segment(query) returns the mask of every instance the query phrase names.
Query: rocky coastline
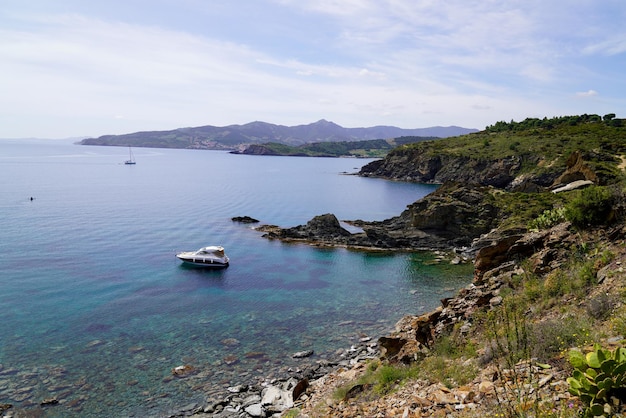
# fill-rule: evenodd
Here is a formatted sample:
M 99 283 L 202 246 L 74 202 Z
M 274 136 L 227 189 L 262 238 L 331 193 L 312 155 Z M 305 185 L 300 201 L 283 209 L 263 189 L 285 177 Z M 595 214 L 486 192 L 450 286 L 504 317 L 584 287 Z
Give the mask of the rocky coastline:
M 406 180 L 443 183 L 436 191 L 410 205 L 398 216 L 383 221 L 341 220 L 331 213 L 316 216 L 304 225 L 288 228 L 271 225 L 254 226 L 265 238 L 318 246 L 343 247 L 355 250 L 378 251 L 445 251 L 448 263 L 473 262 L 475 269 L 474 280 L 454 297 L 442 300 L 441 306 L 432 311 L 400 318 L 395 329 L 375 340 L 366 339 L 330 359 L 317 360 L 297 369 L 290 369 L 285 377 L 269 379 L 259 384 L 244 383 L 229 388 L 226 396 L 209 398 L 205 404 L 186 409 L 172 416 L 259 417 L 277 416 L 295 407 L 300 411 L 298 416 L 353 416 L 363 413 L 355 405 L 350 406 L 350 395 L 337 405 L 325 387 L 362 373 L 366 361 L 377 360 L 392 363 L 410 363 L 424 357 L 438 338 L 456 328 L 463 335 L 472 330 L 474 313 L 492 309 L 502 303 L 501 292 L 513 276 L 525 274 L 525 267 L 519 261 L 530 257 L 534 272 L 548 271 L 567 257 L 564 243 L 576 241 L 577 237 L 567 222 L 541 233 L 530 232 L 525 228 L 502 228 L 509 214 L 497 204 L 497 195 L 506 192 L 534 192 L 555 189 L 568 190 L 576 184 L 586 186 L 599 180 L 578 153 L 569 159 L 564 171 L 538 175 L 517 175 L 522 160 L 511 159 L 475 164 L 469 161 L 416 158 L 419 164 L 404 164 L 416 170 L 410 173 L 394 166 L 394 156 L 371 163 L 363 168 L 360 175 Z M 453 390 L 425 385 L 417 390 L 423 402 L 399 409 L 398 417 L 413 413 L 427 416 L 442 410 L 476 408 L 494 402 L 494 380 L 483 372 L 470 389 Z M 567 400 L 565 377 L 559 370 L 538 371 L 544 374 L 546 390 L 560 389 L 559 396 Z M 321 402 L 333 411 L 320 415 L 311 409 Z M 255 218 L 237 216 L 233 221 L 244 223 L 257 223 Z M 626 230 L 611 231 L 612 236 L 626 237 Z M 360 230 L 352 233 L 342 226 L 342 222 Z M 460 177 L 461 170 L 468 175 Z
M 409 206 L 398 216 L 382 221 L 347 220 L 343 222 L 358 228 L 363 232 L 350 233 L 333 214 L 325 214 L 314 217 L 307 224 L 289 228 L 283 228 L 273 225 L 262 225 L 254 229 L 263 232 L 265 238 L 293 242 L 299 242 L 322 246 L 339 246 L 356 249 L 381 250 L 429 251 L 446 250 L 471 255 L 475 250 L 472 246 L 475 239 L 488 232 L 496 225 L 497 211 L 493 201 L 494 188 L 469 186 L 459 183 L 448 182 L 435 191 Z

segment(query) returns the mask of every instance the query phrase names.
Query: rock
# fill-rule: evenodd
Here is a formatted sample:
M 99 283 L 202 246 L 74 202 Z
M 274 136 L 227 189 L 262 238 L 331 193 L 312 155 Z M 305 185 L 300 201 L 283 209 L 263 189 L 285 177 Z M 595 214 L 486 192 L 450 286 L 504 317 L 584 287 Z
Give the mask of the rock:
M 245 223 L 249 224 L 252 223 L 256 223 L 260 222 L 258 220 L 248 216 L 237 216 L 230 219 L 234 222 Z
M 445 391 L 439 390 L 432 394 L 432 398 L 433 402 L 434 402 L 441 405 L 444 404 L 455 404 L 459 402 L 456 399 L 453 394 L 444 392 Z
M 362 393 L 370 387 L 372 385 L 366 384 L 355 384 L 357 385 L 352 386 L 346 393 L 343 398 L 344 401 L 357 397 L 358 395 Z
M 186 377 L 196 373 L 196 371 L 194 367 L 190 365 L 182 365 L 176 367 L 172 369 L 172 375 L 176 376 L 177 377 Z
M 378 341 L 381 348 L 382 356 L 386 359 L 391 361 L 397 358 L 398 354 L 401 350 L 407 343 L 406 339 L 398 337 L 380 337 Z
M 494 386 L 493 382 L 487 381 L 482 381 L 479 385 L 479 391 L 481 394 L 485 394 L 492 393 L 494 390 Z
M 513 232 L 513 234 L 509 235 L 494 237 L 494 241 L 478 250 L 475 257 L 474 266 L 478 272 L 484 272 L 493 268 L 507 261 L 509 256 L 509 249 L 524 235 Z
M 233 365 L 239 362 L 239 358 L 235 355 L 228 355 L 223 358 L 223 362 L 228 365 Z
M 248 386 L 246 385 L 235 385 L 237 386 L 232 386 L 227 388 L 227 391 L 231 393 L 239 393 L 244 392 L 248 390 Z
M 554 181 L 554 185 L 573 183 L 580 181 L 589 181 L 596 184 L 599 180 L 596 174 L 589 166 L 579 151 L 576 151 L 571 154 L 566 162 L 566 170 Z
M 240 341 L 234 338 L 227 338 L 222 340 L 221 339 L 221 343 L 224 345 L 229 346 L 236 346 L 240 344 Z
M 41 406 L 45 406 L 56 405 L 60 402 L 55 398 L 47 398 L 40 402 L 40 403 Z
M 500 296 L 495 296 L 489 300 L 489 305 L 493 307 L 494 306 L 499 306 L 501 303 L 502 305 L 503 298 Z
M 366 177 L 370 176 L 423 183 L 434 183 L 439 184 L 449 181 L 457 181 L 466 184 L 476 184 L 504 188 L 512 182 L 521 168 L 522 161 L 521 157 L 515 156 L 495 160 L 479 159 L 434 153 L 422 153 L 420 149 L 415 147 L 396 150 L 388 154 L 385 159 L 372 162 L 362 167 L 359 174 Z
M 317 216 L 307 222 L 306 226 L 299 226 L 281 230 L 280 235 L 281 238 L 303 239 L 330 240 L 336 237 L 347 237 L 351 235 L 351 233 L 342 227 L 334 214 L 326 214 Z
M 271 412 L 280 412 L 284 411 L 293 407 L 293 400 L 289 391 L 286 391 L 274 386 L 269 386 L 263 390 L 262 395 L 261 405 L 267 410 Z
M 552 193 L 559 193 L 573 190 L 589 186 L 594 184 L 594 182 L 589 180 L 577 180 L 552 190 Z
M 384 249 L 434 250 L 439 249 L 464 248 L 469 246 L 473 239 L 487 232 L 498 224 L 497 209 L 493 203 L 492 189 L 488 187 L 448 182 L 432 193 L 410 205 L 398 216 L 380 222 L 348 221 L 351 225 L 361 228 L 363 232 L 351 233 L 342 227 L 335 215 L 327 214 L 316 216 L 305 225 L 285 229 L 274 226 L 263 226 L 255 229 L 265 232 L 264 237 L 289 241 L 301 241 L 321 245 Z M 462 262 L 459 257 L 455 262 Z
M 306 350 L 304 351 L 300 351 L 292 354 L 292 358 L 304 358 L 312 356 L 314 353 L 314 351 L 312 350 Z
M 292 399 L 295 401 L 299 399 L 300 397 L 306 390 L 309 386 L 309 382 L 306 378 L 301 380 L 297 383 L 293 389 L 292 394 Z
M 265 416 L 265 412 L 262 405 L 258 403 L 246 407 L 244 410 L 247 414 L 253 417 L 263 417 Z

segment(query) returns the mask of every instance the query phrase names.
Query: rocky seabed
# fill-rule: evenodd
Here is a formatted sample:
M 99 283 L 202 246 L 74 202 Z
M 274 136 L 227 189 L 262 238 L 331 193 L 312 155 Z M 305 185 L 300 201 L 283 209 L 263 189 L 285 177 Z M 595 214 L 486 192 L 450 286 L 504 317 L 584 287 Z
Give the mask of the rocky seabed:
M 307 399 L 306 390 L 311 382 L 331 373 L 339 368 L 352 367 L 356 364 L 379 357 L 380 353 L 377 342 L 368 337 L 362 337 L 355 345 L 322 357 L 309 350 L 292 353 L 289 363 L 301 365 L 275 370 L 262 379 L 241 372 L 239 379 L 242 383 L 221 387 L 211 383 L 204 386 L 202 372 L 189 365 L 172 367 L 170 379 L 177 381 L 188 381 L 190 386 L 202 387 L 206 398 L 204 402 L 193 401 L 165 412 L 151 398 L 147 398 L 144 405 L 129 410 L 127 405 L 119 405 L 119 416 L 154 417 L 268 417 L 278 415 Z M 26 371 L 0 365 L 0 396 L 16 404 L 0 403 L 0 417 L 11 418 L 26 416 L 63 416 L 65 412 L 74 416 L 103 416 L 86 405 L 91 391 L 98 389 L 85 380 L 68 383 L 68 370 L 60 366 L 45 366 Z M 236 382 L 237 378 L 228 378 L 229 382 Z
M 306 392 L 312 382 L 320 379 L 330 374 L 340 368 L 351 368 L 368 360 L 378 358 L 380 354 L 377 342 L 368 337 L 364 337 L 359 342 L 348 349 L 338 351 L 333 359 L 318 360 L 307 365 L 303 369 L 291 370 L 289 377 L 267 380 L 259 384 L 241 384 L 228 387 L 225 394 L 221 396 L 214 395 L 208 399 L 204 405 L 191 404 L 174 413 L 169 417 L 183 417 L 187 416 L 200 417 L 266 417 L 279 416 L 284 412 L 305 401 L 308 396 Z M 313 351 L 302 351 L 293 353 L 292 357 L 304 359 L 314 355 Z

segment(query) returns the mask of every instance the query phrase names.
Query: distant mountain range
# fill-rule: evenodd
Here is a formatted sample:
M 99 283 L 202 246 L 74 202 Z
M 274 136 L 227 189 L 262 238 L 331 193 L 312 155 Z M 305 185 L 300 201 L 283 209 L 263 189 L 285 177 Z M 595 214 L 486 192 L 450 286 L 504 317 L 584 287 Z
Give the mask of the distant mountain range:
M 242 125 L 232 125 L 223 127 L 209 126 L 182 128 L 166 131 L 153 131 L 139 132 L 121 135 L 106 135 L 95 138 L 88 138 L 78 142 L 83 145 L 96 145 L 195 149 L 215 149 L 232 150 L 241 149 L 248 145 L 254 144 L 277 143 L 294 146 L 317 142 L 339 142 L 397 138 L 407 136 L 437 137 L 441 138 L 462 135 L 479 131 L 475 129 L 471 129 L 454 126 L 406 129 L 390 126 L 378 126 L 366 128 L 346 128 L 325 120 L 321 120 L 307 125 L 290 126 L 278 125 L 258 121 Z

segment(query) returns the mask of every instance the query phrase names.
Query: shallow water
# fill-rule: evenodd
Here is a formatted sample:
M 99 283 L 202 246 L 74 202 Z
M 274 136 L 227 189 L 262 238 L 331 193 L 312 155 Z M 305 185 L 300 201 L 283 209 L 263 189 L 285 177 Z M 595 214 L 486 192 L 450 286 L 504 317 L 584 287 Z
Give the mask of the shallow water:
M 305 223 L 315 215 L 331 212 L 341 219 L 382 220 L 399 214 L 406 206 L 435 189 L 431 186 L 386 181 L 349 175 L 371 160 L 245 156 L 213 151 L 134 149 L 137 166 L 124 166 L 127 148 L 79 146 L 60 141 L 0 141 L 0 175 L 4 178 L 0 198 L 0 286 L 0 402 L 37 410 L 42 399 L 55 398 L 61 403 L 44 408 L 44 416 L 157 416 L 192 402 L 202 403 L 209 393 L 246 380 L 252 381 L 280 372 L 280 368 L 299 365 L 289 354 L 310 348 L 318 359 L 367 335 L 374 337 L 386 333 L 403 314 L 425 312 L 471 280 L 471 267 L 431 264 L 429 254 L 361 252 L 268 241 L 247 225 L 231 222 L 231 217 L 249 215 L 268 225 L 293 226 Z M 216 244 L 225 246 L 232 266 L 219 272 L 184 267 L 174 256 L 175 252 Z M 189 364 L 199 373 L 188 379 L 172 378 L 172 367 Z

